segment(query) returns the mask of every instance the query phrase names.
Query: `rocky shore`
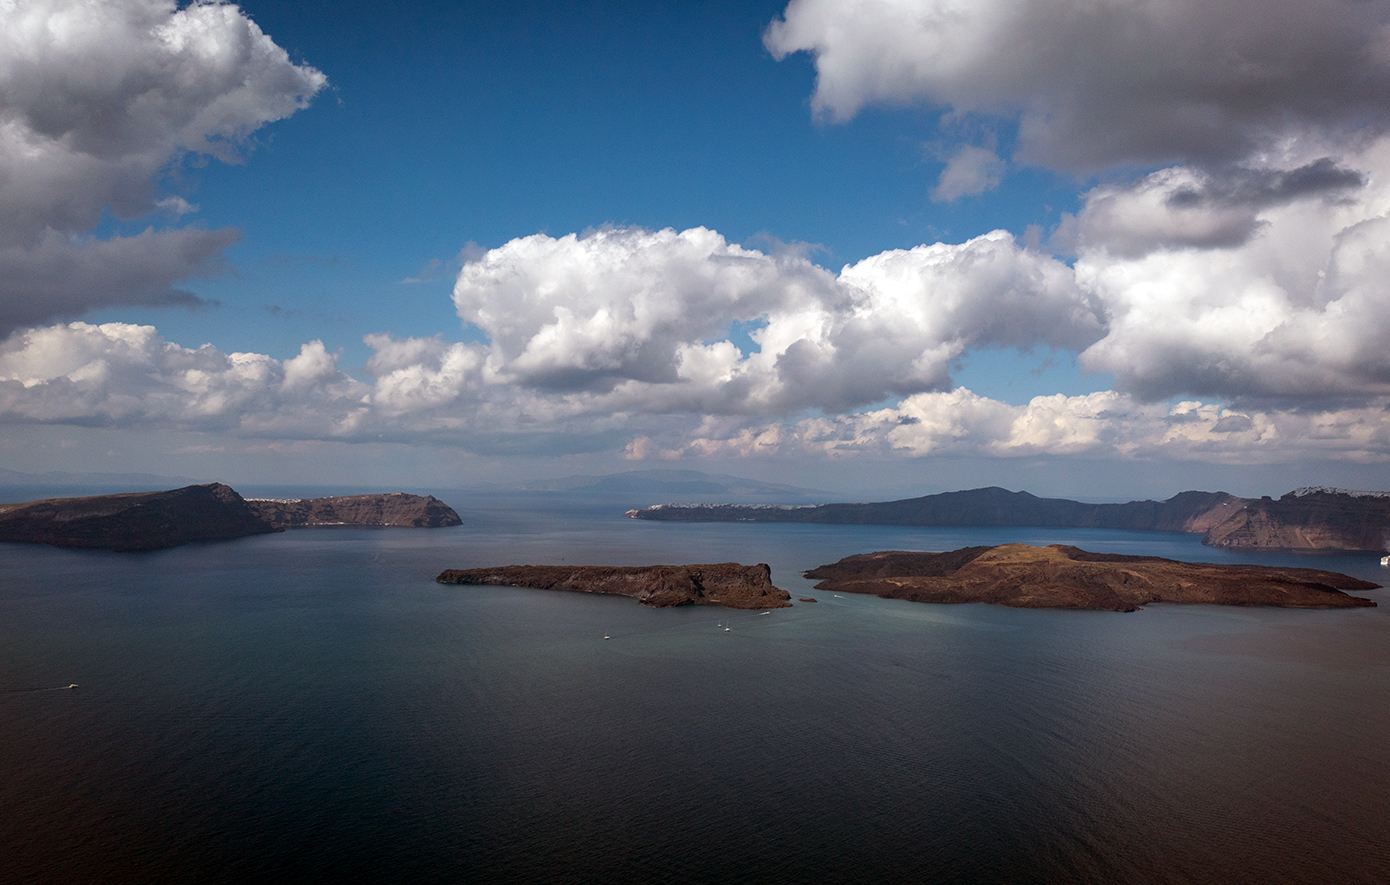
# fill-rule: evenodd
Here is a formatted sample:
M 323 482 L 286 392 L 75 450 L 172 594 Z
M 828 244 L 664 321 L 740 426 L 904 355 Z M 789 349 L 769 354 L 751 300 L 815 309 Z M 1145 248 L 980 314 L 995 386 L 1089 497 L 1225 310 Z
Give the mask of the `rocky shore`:
M 1023 608 L 1052 608 L 1133 611 L 1146 604 L 1162 602 L 1323 608 L 1376 606 L 1375 602 L 1340 591 L 1377 589 L 1379 585 L 1338 573 L 1314 569 L 1192 563 L 1153 557 L 1091 553 L 1065 544 L 1037 547 L 1021 543 L 988 547 L 969 547 L 942 553 L 888 551 L 857 555 L 805 572 L 806 578 L 821 579 L 815 589 L 840 593 L 865 593 L 887 598 L 936 603 L 986 603 Z
M 747 566 L 735 563 L 677 565 L 662 565 L 635 567 L 588 566 L 543 566 L 524 565 L 444 571 L 435 580 L 444 584 L 496 585 L 629 596 L 648 606 L 663 607 L 693 604 L 721 606 L 736 609 L 770 609 L 790 606 L 790 594 L 772 585 L 769 566 L 765 564 Z

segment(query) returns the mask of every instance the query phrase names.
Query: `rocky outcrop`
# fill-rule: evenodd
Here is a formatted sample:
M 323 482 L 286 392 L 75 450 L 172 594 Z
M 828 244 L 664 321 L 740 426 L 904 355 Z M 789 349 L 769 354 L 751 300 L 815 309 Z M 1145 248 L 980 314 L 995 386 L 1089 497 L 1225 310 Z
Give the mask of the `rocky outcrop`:
M 517 565 L 501 567 L 443 571 L 435 580 L 447 584 L 497 585 L 630 596 L 647 606 L 660 607 L 694 604 L 716 605 L 737 609 L 769 609 L 789 606 L 790 594 L 772 585 L 769 566 L 765 564 L 747 566 L 735 563 L 674 566 L 662 565 L 638 567 Z
M 1133 611 L 1146 604 L 1159 602 L 1328 608 L 1374 606 L 1375 602 L 1340 591 L 1377 589 L 1378 585 L 1334 572 L 1313 569 L 1191 563 L 1153 557 L 1090 553 L 1064 544 L 1038 548 L 1020 543 L 989 547 L 971 547 L 942 553 L 882 552 L 852 556 L 805 573 L 806 578 L 821 579 L 815 589 L 841 593 L 865 593 L 887 598 L 939 603 L 981 602 L 1020 608 L 1049 608 Z
M 1240 507 L 1209 528 L 1202 542 L 1216 547 L 1258 549 L 1383 551 L 1390 537 L 1390 495 L 1330 489 L 1312 488 L 1293 491 L 1277 499 L 1245 499 Z
M 454 510 L 435 497 L 399 493 L 300 499 L 248 499 L 247 504 L 255 514 L 277 528 L 350 525 L 371 526 L 444 527 L 460 525 L 462 521 Z
M 63 547 L 136 551 L 162 549 L 199 541 L 227 540 L 280 530 L 257 516 L 237 492 L 223 484 L 213 483 L 163 491 L 43 500 L 21 504 L 0 505 L 0 541 L 40 543 Z
M 1135 501 L 1122 504 L 1095 504 L 1048 498 L 992 487 L 889 502 L 811 505 L 664 504 L 627 512 L 630 518 L 673 521 L 726 521 L 937 526 L 1091 528 L 1201 533 L 1209 546 L 1256 549 L 1369 551 L 1383 549 L 1390 540 L 1390 494 L 1315 488 L 1290 492 L 1278 500 L 1241 498 L 1222 492 L 1186 491 L 1164 501 Z

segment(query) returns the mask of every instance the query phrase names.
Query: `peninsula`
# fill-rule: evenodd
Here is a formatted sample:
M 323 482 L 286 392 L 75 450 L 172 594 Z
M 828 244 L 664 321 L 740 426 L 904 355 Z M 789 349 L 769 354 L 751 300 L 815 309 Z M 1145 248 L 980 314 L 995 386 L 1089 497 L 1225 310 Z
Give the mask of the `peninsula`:
M 790 594 L 772 585 L 769 566 L 765 564 L 748 566 L 735 563 L 644 566 L 640 567 L 524 565 L 444 571 L 435 579 L 441 584 L 496 585 L 629 596 L 648 606 L 663 607 L 693 604 L 721 606 L 736 609 L 770 609 L 790 606 Z
M 1315 487 L 1297 489 L 1278 499 L 1237 497 L 1223 492 L 1186 491 L 1164 501 L 1143 500 L 1119 504 L 1098 504 L 1044 497 L 992 487 L 886 502 L 807 505 L 663 504 L 626 512 L 629 518 L 666 521 L 783 522 L 933 526 L 1096 528 L 1197 533 L 1208 546 L 1245 549 L 1383 551 L 1390 536 L 1390 493 L 1354 491 Z
M 985 603 L 1022 608 L 1048 608 L 1134 611 L 1145 604 L 1162 602 L 1326 608 L 1376 606 L 1373 601 L 1340 591 L 1377 589 L 1379 585 L 1334 572 L 1313 569 L 1191 563 L 1155 557 L 1092 553 L 1065 544 L 1040 547 L 1020 544 L 963 548 L 941 553 L 888 551 L 857 555 L 805 572 L 805 578 L 821 579 L 815 589 L 838 593 L 865 593 L 887 598 L 936 603 Z
M 39 543 L 62 547 L 104 549 L 125 552 L 163 549 L 200 541 L 221 541 L 312 525 L 382 525 L 428 527 L 462 524 L 456 512 L 435 498 L 401 494 L 353 496 L 289 501 L 246 500 L 225 484 L 211 483 L 171 490 L 43 500 L 17 504 L 0 504 L 0 542 Z

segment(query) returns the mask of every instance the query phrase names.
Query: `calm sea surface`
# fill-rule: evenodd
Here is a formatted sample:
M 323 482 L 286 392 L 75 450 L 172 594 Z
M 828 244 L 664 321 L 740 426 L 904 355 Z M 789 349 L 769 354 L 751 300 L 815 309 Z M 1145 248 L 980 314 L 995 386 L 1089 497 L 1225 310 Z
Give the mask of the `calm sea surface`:
M 466 517 L 460 529 L 317 529 L 133 556 L 0 544 L 0 882 L 244 882 L 274 876 L 356 881 L 579 882 L 848 882 L 1341 883 L 1390 881 L 1390 591 L 1371 591 L 1379 609 L 1308 611 L 1159 605 L 1131 614 L 928 605 L 815 592 L 799 572 L 853 553 L 1023 541 L 1215 561 L 1296 562 L 1387 582 L 1374 557 L 1239 557 L 1202 547 L 1194 536 L 1103 531 L 656 523 L 623 519 L 623 502 L 507 498 L 442 495 Z M 769 562 L 778 586 L 821 601 L 763 614 L 711 608 L 647 609 L 628 599 L 519 589 L 440 586 L 432 578 L 444 568 L 519 563 L 643 564 L 716 561 Z

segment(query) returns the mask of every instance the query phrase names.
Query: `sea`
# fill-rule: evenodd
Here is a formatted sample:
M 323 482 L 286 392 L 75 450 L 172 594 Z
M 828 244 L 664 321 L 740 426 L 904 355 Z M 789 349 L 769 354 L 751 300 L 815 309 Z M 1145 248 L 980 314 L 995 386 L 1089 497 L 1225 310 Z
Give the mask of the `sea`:
M 439 493 L 465 520 L 452 529 L 321 528 L 132 555 L 0 543 L 0 882 L 20 883 L 325 881 L 515 883 L 1388 883 L 1390 870 L 1390 591 L 1368 591 L 1380 607 L 1332 610 L 1153 605 L 1134 613 L 1017 610 L 983 605 L 933 605 L 818 592 L 801 572 L 851 554 L 880 550 L 940 550 L 1017 541 L 1205 561 L 1291 564 L 1331 569 L 1386 584 L 1390 574 L 1373 556 L 1235 554 L 1203 547 L 1195 535 L 1079 530 L 644 522 L 623 517 L 626 507 L 654 503 L 593 495 Z M 770 564 L 775 584 L 808 601 L 768 613 L 707 607 L 648 609 L 627 598 L 513 588 L 444 586 L 433 580 L 445 568 L 558 563 L 631 565 L 730 561 Z

